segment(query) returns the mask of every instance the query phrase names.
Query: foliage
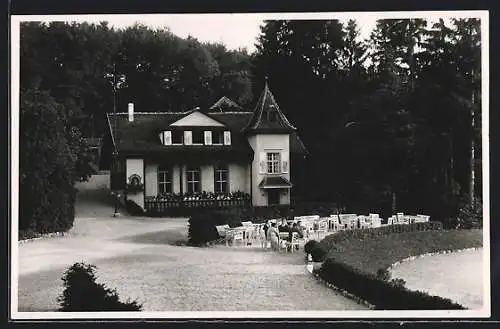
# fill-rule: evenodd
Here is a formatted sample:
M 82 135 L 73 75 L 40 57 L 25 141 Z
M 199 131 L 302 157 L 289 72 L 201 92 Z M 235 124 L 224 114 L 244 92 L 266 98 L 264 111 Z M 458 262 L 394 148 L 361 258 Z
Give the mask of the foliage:
M 379 20 L 369 40 L 360 40 L 355 20 L 342 25 L 337 21 L 268 21 L 262 26 L 254 61 L 256 78 L 268 75 L 271 87 L 280 106 L 292 122 L 300 123 L 299 134 L 310 152 L 307 162 L 300 164 L 307 176 L 292 173 L 295 195 L 302 200 L 336 201 L 349 212 L 360 213 L 375 209 L 385 217 L 396 211 L 425 213 L 440 221 L 457 217 L 460 199 L 471 192 L 480 195 L 481 170 L 480 91 L 480 36 L 479 19 L 460 19 L 447 22 L 441 20 L 433 24 L 421 19 L 386 19 Z M 475 157 L 471 157 L 473 140 Z M 261 83 L 254 83 L 256 89 L 260 88 Z M 291 71 L 295 79 L 289 78 Z M 322 63 L 329 63 L 329 69 Z
M 76 156 L 73 152 L 68 142 L 63 107 L 54 100 L 47 92 L 28 91 L 21 94 L 20 131 L 19 146 L 21 151 L 19 155 L 20 174 L 19 181 L 19 193 L 21 204 L 19 215 L 19 233 L 29 230 L 43 234 L 53 232 L 65 231 L 72 227 L 74 218 L 74 204 L 76 193 L 73 185 L 77 178 L 75 167 Z
M 378 279 L 384 281 L 388 281 L 391 279 L 391 275 L 390 271 L 389 271 L 385 268 L 380 268 L 377 270 L 376 277 Z
M 190 217 L 189 222 L 188 235 L 190 244 L 198 246 L 214 241 L 220 238 L 216 229 L 216 225 L 223 225 L 227 224 L 231 227 L 236 227 L 241 226 L 241 219 L 233 213 L 217 211 L 206 211 L 203 213 L 197 214 Z
M 404 281 L 398 280 L 387 281 L 377 278 L 374 274 L 363 272 L 356 268 L 340 261 L 329 258 L 328 257 L 317 272 L 320 277 L 328 282 L 334 284 L 337 288 L 344 289 L 374 305 L 378 310 L 422 310 L 455 309 L 464 309 L 464 307 L 455 303 L 450 300 L 436 296 L 431 296 L 423 292 L 410 290 L 404 287 Z
M 386 268 L 399 261 L 408 257 L 446 250 L 455 250 L 482 246 L 482 232 L 478 230 L 449 230 L 403 231 L 399 233 L 380 229 L 369 229 L 365 230 L 351 231 L 355 234 L 350 234 L 346 231 L 327 236 L 320 243 L 329 251 L 327 258 L 331 257 L 340 262 L 345 263 L 367 273 L 377 275 L 380 269 Z M 393 225 L 401 228 L 408 225 Z
M 458 220 L 458 227 L 465 229 L 475 229 L 482 228 L 483 222 L 482 202 L 481 199 L 476 198 L 472 206 L 468 201 L 468 200 L 462 203 L 462 206 L 459 211 Z
M 137 203 L 130 199 L 126 199 L 125 204 L 126 209 L 129 214 L 134 215 L 144 215 L 144 211 L 142 207 L 140 207 Z
M 310 254 L 315 246 L 319 244 L 319 242 L 315 240 L 310 240 L 306 242 L 304 246 L 304 251 L 306 254 Z
M 315 240 L 309 240 L 304 246 L 304 252 L 307 254 L 311 254 L 312 260 L 315 262 L 321 262 L 326 258 L 324 257 L 328 254 L 328 250 L 324 248 L 326 247 L 323 245 Z
M 62 279 L 64 283 L 64 290 L 61 296 L 57 297 L 60 305 L 60 311 L 73 312 L 122 311 L 140 311 L 143 306 L 136 301 L 121 302 L 115 289 L 107 288 L 103 283 L 96 283 L 95 266 L 82 263 L 75 263 L 66 270 Z

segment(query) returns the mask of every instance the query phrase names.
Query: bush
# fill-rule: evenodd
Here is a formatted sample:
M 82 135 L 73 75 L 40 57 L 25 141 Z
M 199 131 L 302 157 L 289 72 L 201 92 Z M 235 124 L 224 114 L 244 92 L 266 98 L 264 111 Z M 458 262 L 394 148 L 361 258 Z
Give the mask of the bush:
M 216 225 L 223 225 L 227 224 L 231 227 L 238 227 L 242 225 L 238 212 L 210 211 L 207 211 L 191 216 L 189 220 L 189 226 L 188 231 L 189 241 L 191 245 L 203 245 L 207 243 L 212 242 L 220 238 L 216 229 Z
M 116 290 L 107 288 L 104 284 L 96 283 L 95 271 L 96 267 L 92 265 L 88 265 L 84 263 L 76 263 L 66 270 L 62 279 L 64 283 L 64 290 L 61 296 L 57 297 L 60 305 L 60 311 L 76 312 L 93 311 L 141 311 L 142 305 L 135 301 L 120 302 Z
M 319 244 L 319 242 L 315 240 L 309 240 L 304 246 L 304 252 L 308 254 L 311 254 L 314 247 Z
M 23 90 L 21 94 L 20 105 L 19 166 L 19 197 L 21 206 L 19 208 L 19 226 L 20 238 L 29 231 L 43 234 L 66 231 L 72 227 L 74 219 L 74 206 L 76 191 L 73 186 L 76 181 L 80 179 L 78 162 L 83 148 L 77 147 L 74 140 L 77 129 L 70 129 L 67 114 L 69 110 L 55 100 L 48 92 L 35 90 Z
M 137 203 L 132 200 L 126 199 L 125 203 L 126 211 L 130 214 L 136 216 L 144 215 L 145 212 L 144 211 Z
M 196 215 L 190 217 L 189 221 L 188 236 L 190 245 L 202 245 L 208 242 L 218 239 L 218 235 L 217 231 L 215 227 L 217 225 L 215 221 L 214 217 L 212 213 L 208 212 L 209 213 Z
M 304 245 L 304 249 L 305 253 L 310 254 L 311 254 L 312 260 L 315 262 L 322 262 L 325 258 L 328 253 L 328 252 L 322 244 L 315 240 L 310 240 Z
M 464 202 L 459 212 L 458 218 L 457 220 L 459 228 L 468 229 L 477 229 L 482 228 L 483 223 L 482 204 L 481 199 L 476 198 L 473 206 L 468 202 Z
M 328 251 L 322 244 L 318 243 L 318 244 L 313 246 L 311 252 L 312 260 L 315 262 L 320 262 L 324 261 L 325 258 L 328 253 Z
M 384 281 L 389 281 L 391 278 L 391 272 L 384 268 L 380 268 L 377 272 L 376 276 L 377 278 L 378 279 Z
M 346 230 L 328 235 L 320 242 L 325 248 L 327 250 L 334 248 L 337 243 L 348 240 L 354 239 L 361 240 L 369 238 L 387 236 L 395 233 L 412 232 L 429 231 L 442 230 L 443 226 L 441 222 L 430 221 L 432 222 L 392 225 L 385 226 L 378 228 L 374 228 L 359 230 Z
M 321 278 L 330 283 L 334 284 L 337 288 L 344 289 L 357 296 L 376 306 L 376 309 L 393 310 L 421 310 L 464 309 L 464 307 L 455 303 L 448 299 L 436 296 L 431 296 L 419 291 L 412 291 L 404 287 L 404 280 L 393 280 L 389 282 L 379 279 L 374 275 L 362 272 L 346 264 L 338 262 L 329 258 L 323 264 L 320 269 L 316 272 Z

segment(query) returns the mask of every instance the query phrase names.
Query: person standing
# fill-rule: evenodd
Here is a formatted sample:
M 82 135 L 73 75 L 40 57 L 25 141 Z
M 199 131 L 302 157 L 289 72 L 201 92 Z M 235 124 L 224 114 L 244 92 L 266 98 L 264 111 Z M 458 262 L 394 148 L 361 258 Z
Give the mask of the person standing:
M 272 223 L 271 226 L 272 227 L 268 230 L 268 234 L 271 244 L 271 249 L 274 251 L 278 251 L 279 249 L 279 232 L 276 226 L 276 223 Z

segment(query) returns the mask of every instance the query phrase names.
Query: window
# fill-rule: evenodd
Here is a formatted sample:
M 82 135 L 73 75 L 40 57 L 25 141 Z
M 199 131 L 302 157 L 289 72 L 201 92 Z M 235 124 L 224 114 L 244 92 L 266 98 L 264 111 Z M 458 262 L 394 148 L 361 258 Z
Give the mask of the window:
M 277 173 L 281 173 L 281 166 L 280 153 L 278 152 L 268 152 L 267 155 L 267 173 L 273 174 Z
M 224 132 L 222 131 L 215 131 L 213 132 L 212 133 L 212 144 L 222 145 L 224 142 Z
M 199 167 L 187 167 L 186 171 L 187 187 L 187 192 L 190 193 L 201 192 L 201 171 Z
M 192 144 L 199 144 L 203 145 L 204 143 L 204 132 L 202 131 L 193 131 L 192 134 Z
M 228 167 L 227 165 L 220 165 L 215 167 L 214 178 L 215 179 L 214 186 L 214 192 L 219 193 L 227 193 L 229 192 L 228 175 L 229 174 Z
M 171 136 L 172 140 L 172 144 L 178 144 L 182 145 L 183 143 L 183 133 L 184 132 L 176 130 L 178 131 L 172 131 Z
M 158 172 L 158 192 L 159 194 L 168 193 L 172 193 L 172 172 L 171 168 L 165 167 L 159 167 Z
M 224 145 L 231 145 L 231 132 L 229 131 L 225 131 L 224 134 Z

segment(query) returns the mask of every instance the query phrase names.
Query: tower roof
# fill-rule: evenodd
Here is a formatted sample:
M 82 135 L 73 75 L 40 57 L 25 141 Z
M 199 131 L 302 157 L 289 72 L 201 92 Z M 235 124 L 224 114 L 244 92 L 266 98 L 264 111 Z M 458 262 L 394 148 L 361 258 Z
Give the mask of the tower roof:
M 251 118 L 244 131 L 249 132 L 261 133 L 291 132 L 297 130 L 288 120 L 280 109 L 276 101 L 274 96 L 270 90 L 266 79 L 264 89 L 257 102 Z

